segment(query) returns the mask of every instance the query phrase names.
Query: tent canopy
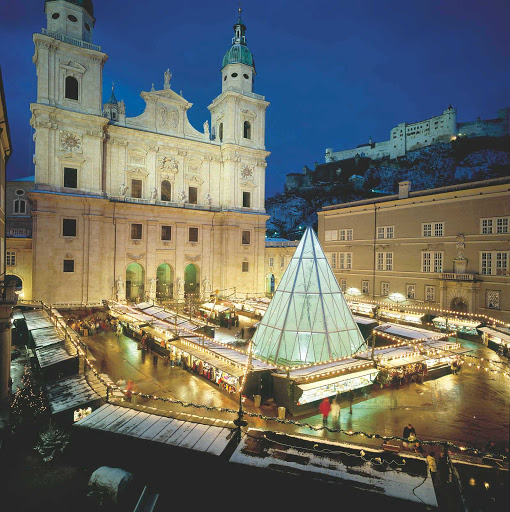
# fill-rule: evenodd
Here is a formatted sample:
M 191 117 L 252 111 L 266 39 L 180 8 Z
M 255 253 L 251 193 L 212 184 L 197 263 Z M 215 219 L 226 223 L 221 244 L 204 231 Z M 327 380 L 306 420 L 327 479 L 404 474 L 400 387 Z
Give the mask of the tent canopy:
M 349 356 L 361 350 L 366 350 L 366 344 L 348 307 L 332 270 L 315 234 L 311 228 L 307 228 L 295 253 L 253 338 L 253 352 L 255 356 L 274 364 L 290 367 L 325 362 L 343 357 Z

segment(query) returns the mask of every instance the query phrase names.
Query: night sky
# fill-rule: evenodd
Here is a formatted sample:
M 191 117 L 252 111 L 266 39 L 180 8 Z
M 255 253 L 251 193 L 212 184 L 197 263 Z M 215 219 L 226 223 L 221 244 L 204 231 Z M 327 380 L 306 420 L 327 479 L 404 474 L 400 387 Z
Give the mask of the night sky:
M 247 43 L 254 56 L 257 73 L 254 91 L 264 95 L 271 104 L 267 111 L 266 147 L 272 153 L 268 160 L 266 197 L 282 190 L 286 173 L 300 171 L 304 165 L 324 162 L 325 148 L 347 149 L 368 141 L 370 135 L 375 141 L 388 139 L 390 129 L 401 121 L 415 122 L 441 113 L 450 103 L 457 108 L 459 122 L 475 119 L 496 117 L 498 108 L 510 105 L 510 2 L 506 0 L 383 0 L 342 1 L 322 0 L 243 0 L 243 19 L 247 27 Z M 194 105 L 189 112 L 190 122 L 201 131 L 205 120 L 210 118 L 207 106 L 221 91 L 220 69 L 223 56 L 230 46 L 239 3 L 234 0 L 196 0 L 185 2 L 162 0 L 94 0 L 96 23 L 94 41 L 110 56 L 104 70 L 104 97 L 107 101 L 114 79 L 117 99 L 125 99 L 128 117 L 142 113 L 144 103 L 139 94 L 154 82 L 157 89 L 163 88 L 163 72 L 169 67 L 173 73 L 172 87 Z M 14 153 L 8 164 L 8 179 L 34 174 L 32 161 L 33 147 L 29 103 L 36 100 L 36 73 L 32 61 L 33 49 L 32 34 L 45 26 L 44 0 L 3 0 L 0 16 L 1 63 Z

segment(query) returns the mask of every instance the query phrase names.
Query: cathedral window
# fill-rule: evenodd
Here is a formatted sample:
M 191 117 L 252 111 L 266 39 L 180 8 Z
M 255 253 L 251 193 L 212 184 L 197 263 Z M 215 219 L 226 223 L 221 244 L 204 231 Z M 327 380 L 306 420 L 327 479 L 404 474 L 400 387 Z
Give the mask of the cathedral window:
M 219 131 L 218 129 L 219 134 L 219 138 L 221 142 L 223 139 L 223 123 L 220 123 L 219 126 Z
M 230 75 L 234 78 L 236 78 L 238 75 L 238 73 L 233 73 Z
M 246 139 L 251 139 L 251 125 L 249 121 L 245 121 L 244 124 L 243 137 Z
M 142 238 L 142 224 L 131 224 L 131 239 L 134 240 L 141 240 Z
M 171 235 L 172 227 L 170 226 L 161 226 L 161 240 L 164 241 L 170 241 L 171 239 Z
M 165 180 L 161 182 L 161 201 L 171 201 L 171 185 L 169 181 Z
M 87 23 L 84 24 L 86 30 L 89 31 L 90 31 L 90 25 Z
M 131 179 L 131 197 L 134 198 L 142 198 L 142 180 L 135 179 Z
M 58 13 L 53 13 L 52 16 L 53 19 L 58 19 L 60 16 L 60 14 Z
M 243 190 L 243 207 L 250 208 L 251 206 L 251 193 L 249 192 L 244 192 Z
M 67 259 L 63 260 L 63 272 L 69 273 L 73 273 L 74 271 L 74 260 L 72 259 Z
M 113 111 L 111 114 L 111 117 L 113 121 L 116 121 L 117 120 L 117 116 L 116 112 Z
M 71 76 L 67 76 L 65 82 L 65 98 L 68 99 L 75 100 L 77 101 L 79 97 L 78 92 L 79 88 L 77 79 Z
M 198 191 L 197 187 L 189 187 L 188 202 L 191 204 L 198 204 Z
M 247 230 L 248 231 L 242 231 L 242 244 L 245 245 L 250 245 L 251 239 L 251 232 Z
M 67 17 L 69 21 L 73 22 L 73 23 L 78 21 L 79 20 L 75 17 L 77 16 L 72 15 L 68 15 Z
M 190 227 L 188 231 L 188 241 L 193 243 L 197 243 L 198 241 L 199 234 L 198 232 L 198 228 L 194 227 Z
M 64 170 L 64 187 L 69 188 L 78 188 L 77 185 L 77 170 L 78 169 L 74 168 L 65 167 Z
M 243 76 L 245 79 L 249 79 L 249 75 L 247 74 L 243 74 Z
M 77 223 L 76 219 L 63 219 L 62 222 L 62 235 L 65 237 L 76 237 L 77 231 Z

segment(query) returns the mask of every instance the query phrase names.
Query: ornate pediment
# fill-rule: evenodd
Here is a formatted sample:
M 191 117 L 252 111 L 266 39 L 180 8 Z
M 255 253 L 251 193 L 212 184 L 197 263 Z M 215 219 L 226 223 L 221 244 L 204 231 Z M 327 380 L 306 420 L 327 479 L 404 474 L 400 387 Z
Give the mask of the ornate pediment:
M 194 183 L 200 185 L 204 184 L 204 180 L 199 176 L 195 174 L 190 174 L 186 173 L 185 177 L 185 181 L 189 182 L 190 183 Z
M 141 148 L 128 148 L 128 164 L 136 167 L 141 166 L 146 166 L 147 151 Z
M 178 163 L 174 158 L 166 156 L 162 156 L 158 158 L 157 165 L 157 170 L 168 175 L 175 175 L 179 171 L 179 167 Z
M 129 259 L 136 261 L 141 260 L 145 255 L 145 253 L 128 253 L 126 254 Z
M 146 177 L 150 174 L 149 173 L 145 168 L 138 167 L 134 167 L 127 169 L 127 173 L 129 177 L 142 177 L 142 178 Z

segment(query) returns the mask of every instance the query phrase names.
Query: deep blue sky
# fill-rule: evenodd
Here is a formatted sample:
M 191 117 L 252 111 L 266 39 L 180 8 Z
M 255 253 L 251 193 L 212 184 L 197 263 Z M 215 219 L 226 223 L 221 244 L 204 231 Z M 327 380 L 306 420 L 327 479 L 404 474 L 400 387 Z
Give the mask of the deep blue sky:
M 266 196 L 282 190 L 285 173 L 300 171 L 305 164 L 313 168 L 314 161 L 323 162 L 325 148 L 346 149 L 367 141 L 370 135 L 376 140 L 386 140 L 392 127 L 401 121 L 414 122 L 440 113 L 451 103 L 458 109 L 458 121 L 495 117 L 499 108 L 510 105 L 510 2 L 506 0 L 364 0 L 358 1 L 308 0 L 243 0 L 243 19 L 247 26 L 247 43 L 255 58 L 257 73 L 255 87 L 271 104 L 267 112 L 266 145 L 271 154 L 268 160 Z M 195 105 L 189 112 L 190 121 L 198 130 L 209 116 L 207 106 L 221 91 L 220 63 L 231 42 L 238 4 L 236 0 L 196 0 L 185 2 L 162 0 L 95 0 L 96 27 L 94 40 L 110 56 L 104 71 L 104 98 L 108 100 L 112 79 L 116 82 L 116 98 L 125 100 L 129 117 L 141 114 L 144 104 L 139 91 L 150 89 L 152 82 L 162 89 L 164 69 L 173 71 L 172 87 Z M 29 103 L 36 100 L 36 74 L 31 60 L 33 53 L 32 34 L 45 26 L 44 0 L 4 0 L 0 17 L 0 64 L 2 68 L 14 151 L 8 166 L 8 178 L 33 174 Z

